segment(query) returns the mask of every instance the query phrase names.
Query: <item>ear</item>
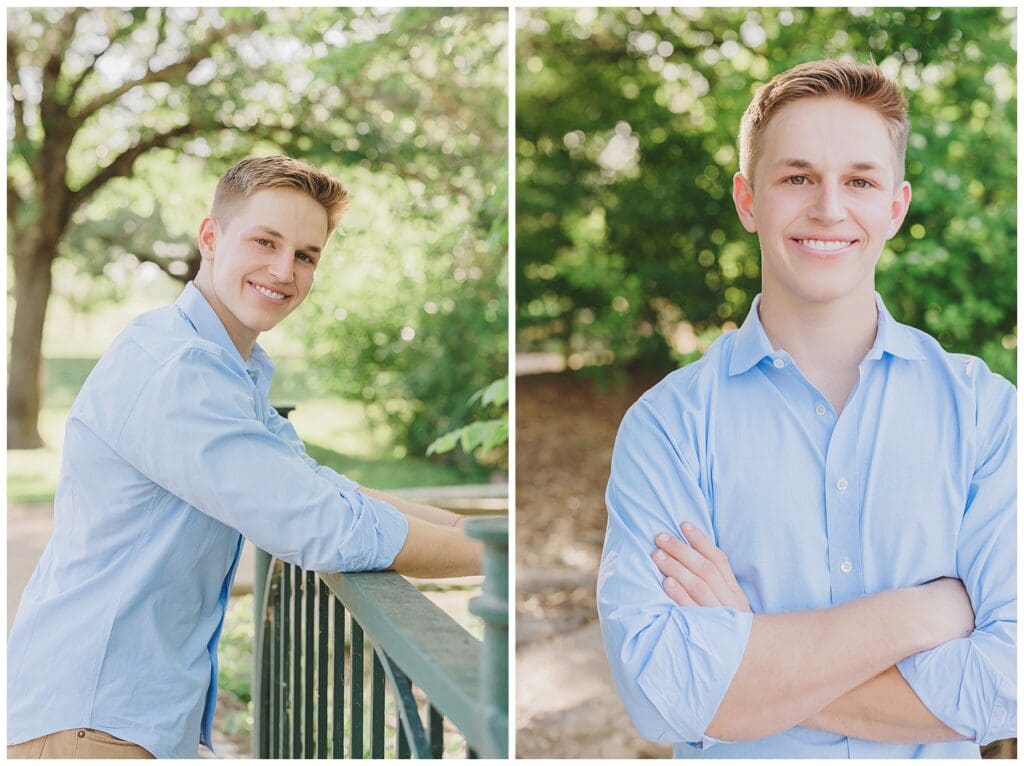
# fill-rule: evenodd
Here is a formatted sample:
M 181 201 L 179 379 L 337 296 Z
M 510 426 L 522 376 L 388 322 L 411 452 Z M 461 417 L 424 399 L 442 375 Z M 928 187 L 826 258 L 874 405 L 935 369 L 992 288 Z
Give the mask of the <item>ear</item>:
M 908 212 L 912 194 L 911 186 L 909 182 L 903 181 L 896 190 L 892 202 L 890 227 L 887 235 L 887 239 L 891 239 L 899 231 Z
M 217 220 L 211 216 L 207 216 L 202 221 L 199 228 L 198 239 L 201 256 L 203 260 L 212 260 L 214 255 L 215 245 L 217 234 Z
M 756 232 L 756 225 L 753 212 L 753 191 L 752 184 L 738 171 L 734 176 L 733 183 L 733 200 L 739 217 L 744 228 L 751 233 Z

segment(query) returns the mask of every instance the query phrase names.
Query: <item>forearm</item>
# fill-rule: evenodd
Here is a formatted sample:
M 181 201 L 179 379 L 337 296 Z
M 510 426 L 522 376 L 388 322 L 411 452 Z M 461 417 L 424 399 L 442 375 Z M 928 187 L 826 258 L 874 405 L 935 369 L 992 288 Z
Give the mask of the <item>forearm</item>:
M 394 496 L 377 490 L 361 487 L 359 491 L 371 497 L 385 501 L 391 504 L 406 516 L 419 519 L 435 525 L 451 527 L 459 526 L 459 522 L 465 517 L 458 514 L 439 508 L 398 498 Z
M 798 724 L 908 656 L 955 637 L 940 635 L 942 626 L 927 619 L 929 601 L 924 587 L 888 591 L 858 599 L 833 608 L 807 612 L 755 615 L 748 643 L 738 669 L 706 733 L 722 740 L 748 740 L 774 734 Z
M 414 516 L 408 516 L 409 529 L 406 541 L 389 568 L 403 575 L 425 578 L 466 576 L 480 574 L 482 570 L 482 544 L 467 537 L 462 530 L 430 523 Z
M 836 699 L 822 710 L 802 722 L 803 726 L 867 740 L 891 743 L 930 743 L 967 739 L 934 716 L 916 695 L 897 668 L 893 666 Z

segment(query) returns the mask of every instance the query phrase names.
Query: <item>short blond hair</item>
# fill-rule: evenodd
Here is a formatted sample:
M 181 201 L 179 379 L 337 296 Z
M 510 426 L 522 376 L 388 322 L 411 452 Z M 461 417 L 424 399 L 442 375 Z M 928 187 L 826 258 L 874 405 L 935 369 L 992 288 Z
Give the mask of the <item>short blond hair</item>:
M 328 239 L 337 226 L 348 205 L 348 193 L 338 180 L 304 162 L 285 156 L 272 156 L 242 160 L 226 172 L 217 185 L 211 209 L 211 216 L 229 220 L 233 208 L 240 202 L 261 190 L 275 188 L 292 188 L 307 194 L 325 209 L 328 220 Z
M 821 60 L 801 64 L 779 74 L 757 90 L 741 121 L 739 137 L 740 172 L 753 185 L 755 168 L 760 152 L 760 143 L 768 123 L 782 107 L 800 98 L 838 96 L 873 109 L 886 121 L 894 149 L 897 183 L 903 180 L 907 144 L 910 126 L 907 100 L 898 85 L 887 77 L 877 65 L 837 60 Z

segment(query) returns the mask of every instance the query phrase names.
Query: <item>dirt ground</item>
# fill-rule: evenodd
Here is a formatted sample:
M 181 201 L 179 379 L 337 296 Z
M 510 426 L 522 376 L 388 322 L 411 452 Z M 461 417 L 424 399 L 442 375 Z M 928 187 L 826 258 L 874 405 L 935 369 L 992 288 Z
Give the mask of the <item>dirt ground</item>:
M 622 386 L 600 386 L 576 374 L 562 373 L 518 377 L 516 382 L 517 496 L 516 549 L 516 636 L 517 652 L 516 751 L 518 757 L 622 758 L 667 757 L 671 748 L 645 742 L 635 732 L 622 707 L 609 674 L 598 627 L 594 591 L 606 520 L 604 493 L 616 431 L 624 412 L 656 379 L 634 379 Z

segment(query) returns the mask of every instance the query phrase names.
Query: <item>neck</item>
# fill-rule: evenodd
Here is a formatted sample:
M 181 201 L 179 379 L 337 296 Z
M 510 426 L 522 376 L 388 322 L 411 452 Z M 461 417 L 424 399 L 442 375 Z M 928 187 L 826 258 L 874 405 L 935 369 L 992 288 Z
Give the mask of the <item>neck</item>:
M 241 356 L 244 362 L 248 363 L 249 358 L 255 345 L 258 335 L 242 325 L 238 320 L 223 304 L 217 297 L 210 278 L 201 270 L 194 279 L 194 284 L 213 309 L 228 333 L 229 337 Z
M 834 301 L 817 303 L 788 301 L 777 295 L 766 286 L 759 305 L 759 318 L 774 349 L 786 349 L 801 369 L 829 371 L 835 373 L 854 368 L 860 363 L 873 343 L 877 332 L 877 308 L 873 291 L 865 291 Z

